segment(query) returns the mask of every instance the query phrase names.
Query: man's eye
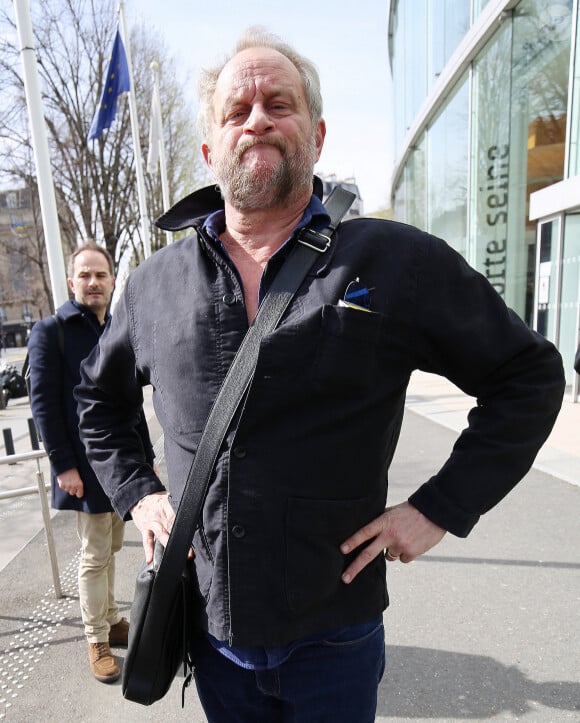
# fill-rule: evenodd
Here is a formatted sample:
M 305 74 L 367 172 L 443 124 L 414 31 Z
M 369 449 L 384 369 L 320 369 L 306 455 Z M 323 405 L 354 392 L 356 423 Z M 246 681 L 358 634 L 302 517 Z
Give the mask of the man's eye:
M 281 101 L 275 101 L 270 105 L 270 109 L 273 111 L 278 112 L 285 112 L 289 110 L 289 106 L 287 102 Z

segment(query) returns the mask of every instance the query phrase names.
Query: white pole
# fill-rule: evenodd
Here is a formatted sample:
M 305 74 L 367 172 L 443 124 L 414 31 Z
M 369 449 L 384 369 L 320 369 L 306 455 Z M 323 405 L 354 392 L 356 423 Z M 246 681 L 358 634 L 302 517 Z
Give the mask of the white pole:
M 37 458 L 37 482 L 46 537 L 54 585 L 55 597 L 60 600 L 63 596 L 60 579 L 57 554 L 54 540 L 51 516 L 43 473 L 40 467 L 39 461 Z
M 168 210 L 170 206 L 165 150 L 162 116 L 158 77 L 158 72 L 159 64 L 154 60 L 150 66 L 153 78 L 153 93 L 155 109 L 158 118 L 159 126 L 158 148 L 161 180 L 163 207 L 164 213 Z M 166 230 L 166 241 L 167 245 L 171 244 L 173 240 L 172 233 Z
M 137 113 L 130 47 L 126 30 L 124 11 L 124 3 L 121 1 L 119 5 L 119 11 L 121 32 L 126 54 L 130 80 L 129 101 L 130 115 L 134 152 L 137 186 L 141 225 L 143 240 L 143 249 L 145 259 L 151 255 L 151 247 L 149 231 L 149 223 L 146 199 L 145 184 Z
M 25 92 L 30 124 L 43 226 L 54 306 L 57 308 L 68 300 L 68 293 L 55 194 L 50 161 L 46 127 L 41 98 L 37 63 L 28 0 L 14 0 L 14 4 L 24 75 Z

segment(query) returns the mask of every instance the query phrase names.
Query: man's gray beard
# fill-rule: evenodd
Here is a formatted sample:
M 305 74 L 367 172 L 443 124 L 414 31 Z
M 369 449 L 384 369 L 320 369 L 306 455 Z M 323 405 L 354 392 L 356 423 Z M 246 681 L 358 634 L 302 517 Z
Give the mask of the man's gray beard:
M 246 144 L 227 157 L 213 169 L 225 201 L 237 210 L 246 211 L 273 207 L 286 204 L 303 194 L 305 190 L 312 187 L 313 170 L 315 161 L 315 145 L 313 137 L 308 144 L 301 145 L 293 155 L 287 156 L 285 147 L 276 142 L 271 144 L 280 149 L 282 157 L 276 167 L 269 163 L 261 162 L 250 169 L 243 166 L 240 158 L 247 149 L 256 143 Z

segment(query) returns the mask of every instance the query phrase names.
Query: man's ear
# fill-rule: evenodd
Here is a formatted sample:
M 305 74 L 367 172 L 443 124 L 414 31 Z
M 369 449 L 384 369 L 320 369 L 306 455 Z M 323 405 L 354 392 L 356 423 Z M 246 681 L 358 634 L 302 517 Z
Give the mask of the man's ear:
M 326 133 L 326 125 L 324 119 L 320 118 L 316 131 L 316 146 L 317 152 L 316 161 L 318 161 L 320 157 L 322 150 Z
M 201 149 L 202 155 L 208 167 L 211 168 L 211 151 L 207 142 L 203 142 L 201 146 Z
M 74 294 L 75 289 L 74 288 L 74 281 L 72 278 L 68 277 L 67 279 L 67 283 L 68 287 L 73 294 Z

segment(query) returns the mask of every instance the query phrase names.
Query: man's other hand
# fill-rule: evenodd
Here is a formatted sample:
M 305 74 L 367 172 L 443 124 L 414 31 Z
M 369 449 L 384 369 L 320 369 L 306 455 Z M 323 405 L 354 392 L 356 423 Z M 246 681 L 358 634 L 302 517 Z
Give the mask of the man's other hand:
M 175 518 L 175 513 L 168 499 L 167 492 L 158 492 L 143 497 L 131 510 L 132 519 L 142 535 L 143 546 L 147 564 L 151 563 L 153 559 L 155 538 L 165 547 Z
M 399 560 L 404 563 L 411 562 L 440 542 L 446 531 L 433 523 L 408 502 L 387 508 L 383 514 L 363 527 L 342 543 L 340 549 L 344 555 L 369 542 L 343 573 L 342 580 L 348 584 L 373 560 L 380 554 L 385 554 L 389 561 Z
M 84 484 L 77 468 L 72 468 L 61 473 L 56 476 L 57 482 L 59 486 L 62 490 L 70 495 L 81 499 L 84 495 Z

